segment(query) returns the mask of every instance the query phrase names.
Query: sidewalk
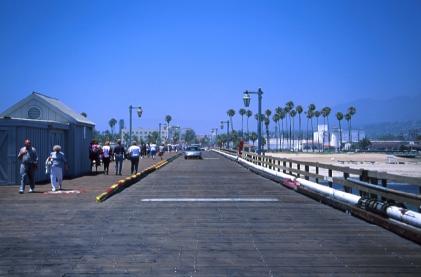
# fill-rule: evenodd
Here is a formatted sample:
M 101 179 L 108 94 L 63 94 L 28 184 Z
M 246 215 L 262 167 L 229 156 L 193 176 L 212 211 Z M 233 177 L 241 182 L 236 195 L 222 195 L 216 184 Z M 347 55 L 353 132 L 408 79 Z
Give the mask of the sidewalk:
M 18 194 L 19 185 L 11 186 L 0 186 L 0 204 L 13 203 L 24 201 L 32 201 L 36 202 L 40 201 L 57 200 L 61 201 L 65 199 L 84 202 L 88 201 L 95 202 L 95 197 L 104 191 L 119 180 L 130 176 L 130 166 L 131 164 L 129 160 L 124 160 L 122 174 L 123 176 L 115 175 L 115 162 L 110 163 L 109 171 L 109 175 L 103 175 L 103 167 L 98 167 L 98 173 L 95 173 L 95 168 L 92 175 L 87 175 L 71 179 L 67 179 L 63 180 L 63 190 L 55 193 L 51 193 L 51 183 L 36 184 L 35 189 L 35 193 L 28 193 L 29 185 L 26 186 L 24 194 Z M 154 159 L 150 158 L 140 159 L 138 172 L 160 161 L 159 156 Z M 163 157 L 163 159 L 167 159 L 177 154 L 176 152 L 166 152 Z M 42 170 L 43 168 L 37 169 Z

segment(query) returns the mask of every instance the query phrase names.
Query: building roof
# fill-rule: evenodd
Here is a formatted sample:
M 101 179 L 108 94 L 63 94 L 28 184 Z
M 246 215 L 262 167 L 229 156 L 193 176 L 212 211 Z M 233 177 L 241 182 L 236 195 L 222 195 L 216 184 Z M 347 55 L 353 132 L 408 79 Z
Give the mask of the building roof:
M 47 96 L 37 92 L 33 92 L 32 94 L 17 103 L 0 114 L 0 116 L 6 116 L 27 102 L 35 98 L 36 99 L 41 101 L 45 103 L 52 108 L 63 114 L 73 122 L 78 123 L 95 126 L 95 123 L 86 118 L 80 114 L 76 112 L 66 105 L 57 99 L 52 97 Z

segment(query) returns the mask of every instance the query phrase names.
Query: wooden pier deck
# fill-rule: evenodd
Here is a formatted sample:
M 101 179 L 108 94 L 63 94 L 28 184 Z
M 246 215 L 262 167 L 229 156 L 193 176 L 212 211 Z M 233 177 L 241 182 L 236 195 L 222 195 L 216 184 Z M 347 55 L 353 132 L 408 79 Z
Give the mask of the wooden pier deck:
M 0 276 L 246 276 L 421 276 L 421 246 L 388 231 L 320 203 L 255 174 L 215 153 L 204 153 L 204 160 L 186 160 L 179 158 L 103 203 L 95 203 L 94 193 L 89 190 L 89 186 L 105 189 L 108 185 L 104 176 L 89 179 L 84 192 L 72 195 L 28 194 L 18 195 L 17 188 L 0 187 Z M 72 180 L 68 186 L 79 186 L 76 180 Z

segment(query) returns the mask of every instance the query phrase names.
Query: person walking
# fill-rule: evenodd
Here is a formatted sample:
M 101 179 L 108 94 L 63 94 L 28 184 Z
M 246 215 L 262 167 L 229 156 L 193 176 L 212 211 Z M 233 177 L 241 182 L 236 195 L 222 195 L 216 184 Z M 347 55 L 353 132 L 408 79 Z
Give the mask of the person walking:
M 29 183 L 30 188 L 29 192 L 35 192 L 35 172 L 37 168 L 38 164 L 38 159 L 36 149 L 32 147 L 30 139 L 25 139 L 24 143 L 24 147 L 21 148 L 18 154 L 18 160 L 21 162 L 20 169 L 21 180 L 20 184 L 19 193 L 22 194 L 24 193 L 26 183 Z
M 119 138 L 117 141 L 117 145 L 114 149 L 115 168 L 115 175 L 122 175 L 122 169 L 124 158 L 125 151 L 124 146 L 121 145 L 121 141 Z
M 146 145 L 144 142 L 141 147 L 141 154 L 142 158 L 146 158 L 147 154 L 147 150 Z
M 106 141 L 104 147 L 102 147 L 102 151 L 104 168 L 104 174 L 108 175 L 109 173 L 109 166 L 111 158 L 112 151 L 110 146 L 110 142 L 108 141 Z
M 130 147 L 129 146 L 128 152 L 131 162 L 131 174 L 136 173 L 138 172 L 138 168 L 140 152 L 140 148 L 135 141 L 134 141 Z
M 155 144 L 151 144 L 150 147 L 150 154 L 153 160 L 154 158 L 155 160 L 156 152 L 156 146 Z
M 164 144 L 161 144 L 159 147 L 158 155 L 159 155 L 161 161 L 163 158 L 164 152 L 164 148 L 165 148 Z
M 61 146 L 56 144 L 53 148 L 53 152 L 51 152 L 49 157 L 48 158 L 48 159 L 51 163 L 50 176 L 51 184 L 53 193 L 57 190 L 61 190 L 62 188 L 63 176 L 63 170 L 68 170 L 68 166 L 67 161 L 63 152 L 61 152 Z

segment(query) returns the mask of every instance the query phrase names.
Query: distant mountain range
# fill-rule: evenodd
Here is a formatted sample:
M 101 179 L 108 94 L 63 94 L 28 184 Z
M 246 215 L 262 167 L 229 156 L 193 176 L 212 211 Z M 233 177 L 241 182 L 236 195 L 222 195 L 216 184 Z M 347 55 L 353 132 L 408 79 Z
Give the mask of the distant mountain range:
M 384 99 L 376 99 L 368 98 L 355 100 L 355 101 L 338 105 L 332 108 L 334 114 L 335 113 L 341 111 L 345 114 L 349 106 L 356 106 L 357 112 L 352 121 L 353 126 L 365 130 L 367 137 L 372 138 L 381 137 L 386 134 L 401 135 L 408 138 L 410 133 L 421 133 L 421 94 L 411 96 L 400 96 Z M 332 115 L 332 120 L 336 119 L 335 115 Z
M 421 120 L 421 94 L 417 95 L 409 96 L 400 96 L 384 99 L 373 99 L 371 98 L 359 99 L 355 101 L 338 105 L 332 108 L 334 113 L 340 111 L 345 114 L 349 106 L 356 106 L 357 112 L 352 121 L 354 126 L 363 127 L 367 125 L 385 122 L 405 122 Z

